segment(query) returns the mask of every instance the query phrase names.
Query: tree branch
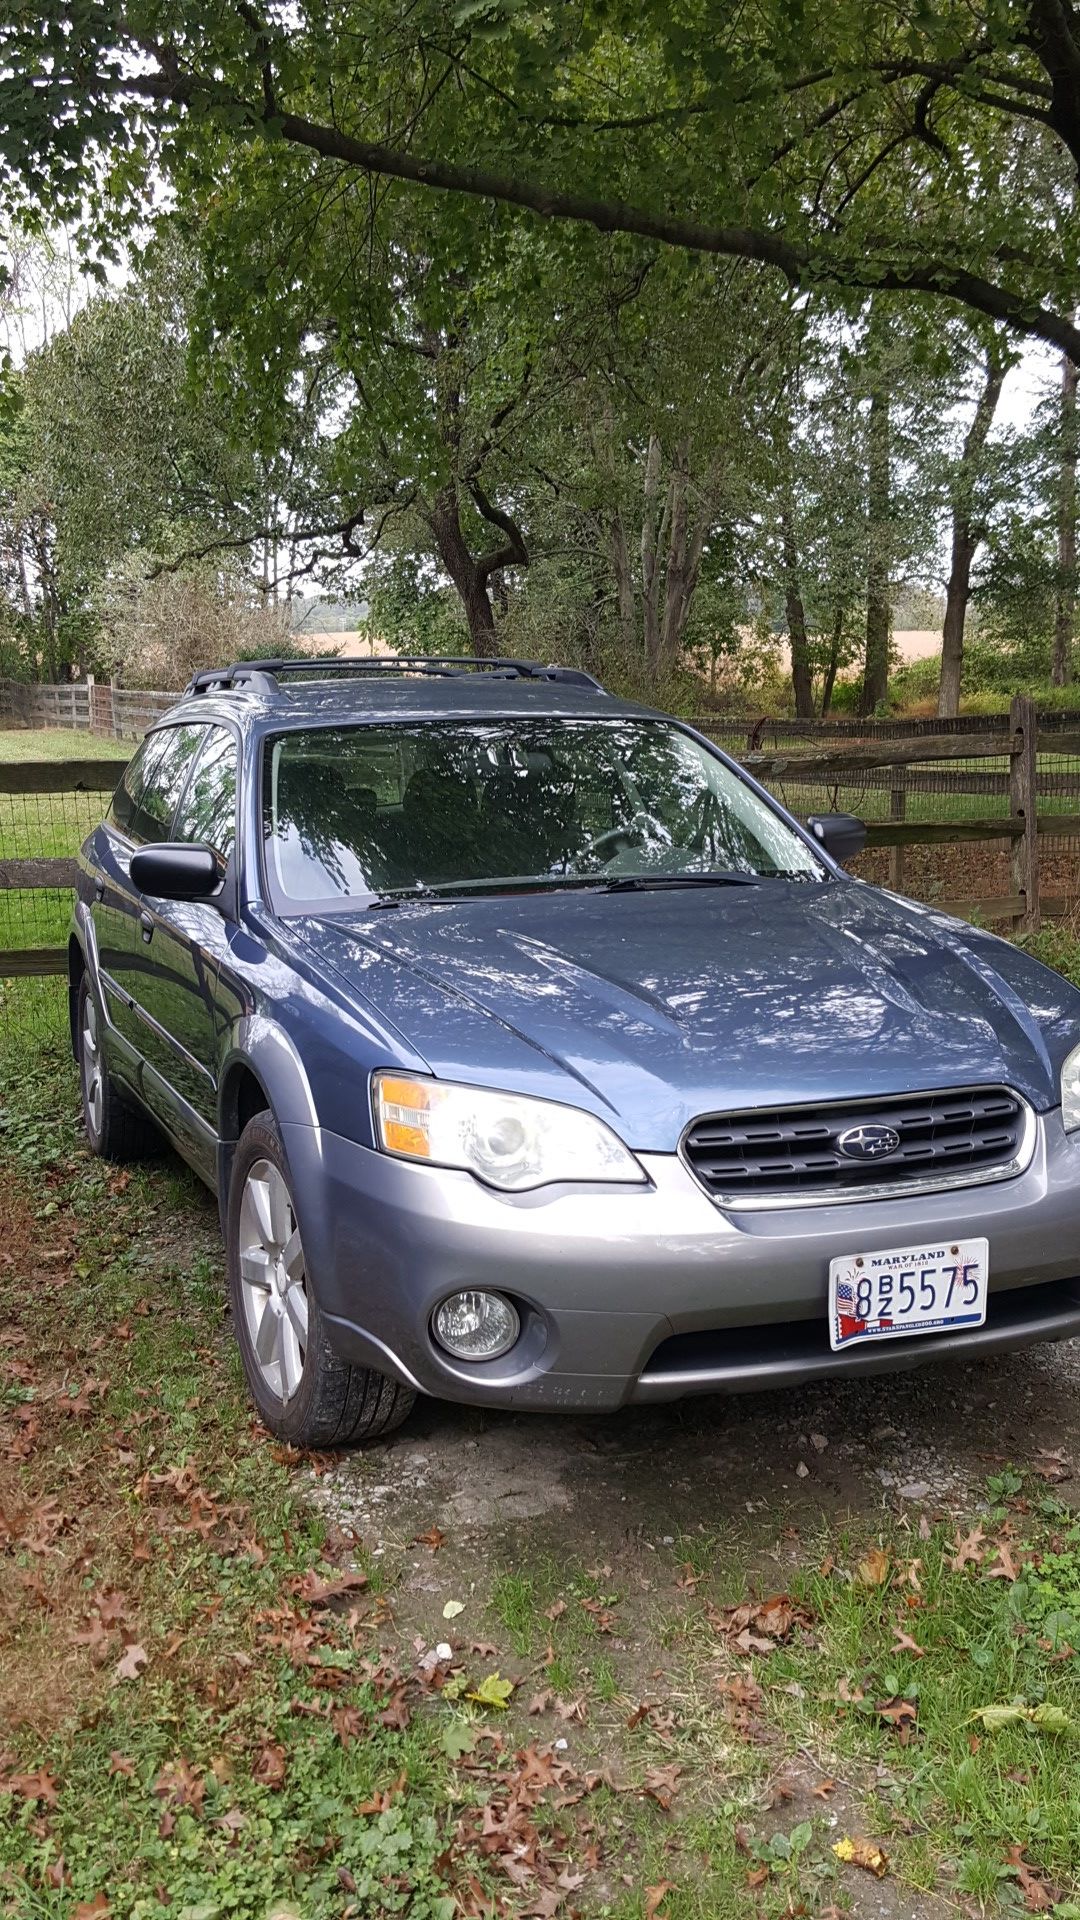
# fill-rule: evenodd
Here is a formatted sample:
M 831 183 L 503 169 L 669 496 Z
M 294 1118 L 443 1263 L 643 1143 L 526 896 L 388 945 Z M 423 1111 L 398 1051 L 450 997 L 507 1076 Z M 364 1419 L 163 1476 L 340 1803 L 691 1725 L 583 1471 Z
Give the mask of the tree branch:
M 506 534 L 507 538 L 505 545 L 490 551 L 476 560 L 475 565 L 480 580 L 485 584 L 492 574 L 507 566 L 529 566 L 530 555 L 522 534 L 514 519 L 488 499 L 475 475 L 467 479 L 469 493 L 483 518 Z
M 107 91 L 185 107 L 224 106 L 234 118 L 239 106 L 251 127 L 367 173 L 406 181 L 428 189 L 485 199 L 531 211 L 540 216 L 591 225 L 601 232 L 629 234 L 664 245 L 708 255 L 746 259 L 775 268 L 794 286 L 833 285 L 869 290 L 920 291 L 951 298 L 1030 337 L 1043 338 L 1080 365 L 1080 330 L 1072 319 L 964 268 L 934 258 L 886 263 L 864 257 L 846 260 L 833 249 L 788 241 L 781 230 L 712 225 L 614 200 L 559 189 L 527 177 L 498 174 L 365 141 L 299 115 L 282 112 L 270 125 L 261 106 L 237 99 L 213 79 L 162 73 L 103 77 L 100 83 Z

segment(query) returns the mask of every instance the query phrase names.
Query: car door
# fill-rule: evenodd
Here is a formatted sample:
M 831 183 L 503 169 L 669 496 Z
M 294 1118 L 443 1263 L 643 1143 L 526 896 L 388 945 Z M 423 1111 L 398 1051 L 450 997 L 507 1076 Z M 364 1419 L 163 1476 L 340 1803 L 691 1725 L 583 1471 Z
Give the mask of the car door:
M 208 724 L 165 833 L 158 837 L 211 845 L 218 857 L 224 885 L 222 895 L 209 900 L 171 901 L 143 896 L 140 917 L 143 945 L 150 962 L 140 985 L 140 1007 L 146 1031 L 145 1056 L 149 1066 L 143 1097 L 171 1131 L 180 1133 L 189 1147 L 209 1146 L 206 1134 L 217 1134 L 217 1010 L 221 973 L 233 928 L 228 885 L 235 839 L 238 741 L 227 726 Z
M 205 728 L 199 727 L 163 727 L 146 736 L 125 771 L 97 838 L 95 896 L 91 911 L 105 1015 L 122 1042 L 122 1057 L 113 1063 L 128 1078 L 137 1078 L 138 1065 L 145 1056 L 147 1031 L 139 1011 L 145 978 L 151 964 L 140 919 L 142 897 L 129 879 L 130 854 L 147 840 L 163 837 Z M 167 808 L 166 827 L 159 825 Z

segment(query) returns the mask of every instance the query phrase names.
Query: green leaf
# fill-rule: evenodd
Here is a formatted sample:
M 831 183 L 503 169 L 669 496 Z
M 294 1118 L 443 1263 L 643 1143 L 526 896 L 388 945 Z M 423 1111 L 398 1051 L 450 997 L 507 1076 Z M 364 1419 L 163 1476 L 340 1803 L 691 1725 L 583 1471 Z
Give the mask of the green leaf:
M 981 1722 L 987 1732 L 996 1733 L 1011 1725 L 1029 1725 L 1038 1731 L 1061 1735 L 1072 1730 L 1074 1722 L 1065 1710 L 1051 1702 L 1045 1702 L 1034 1708 L 1017 1703 L 990 1705 L 976 1710 L 970 1717 Z
M 476 1689 L 469 1692 L 466 1697 L 481 1705 L 503 1710 L 507 1708 L 516 1683 L 500 1677 L 499 1673 L 495 1672 L 484 1678 Z
M 464 1754 L 473 1752 L 477 1744 L 478 1732 L 466 1722 L 455 1718 L 442 1730 L 441 1741 L 444 1752 L 453 1761 L 460 1759 Z

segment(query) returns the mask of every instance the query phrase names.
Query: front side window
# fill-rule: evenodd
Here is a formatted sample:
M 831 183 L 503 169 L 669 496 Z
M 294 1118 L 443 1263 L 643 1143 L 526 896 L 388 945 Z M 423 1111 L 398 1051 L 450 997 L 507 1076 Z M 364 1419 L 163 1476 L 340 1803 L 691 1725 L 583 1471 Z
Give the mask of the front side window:
M 211 726 L 206 731 L 206 739 L 173 823 L 172 838 L 180 840 L 207 844 L 217 852 L 223 864 L 228 860 L 234 841 L 238 759 L 236 742 L 225 727 Z
M 676 876 L 718 873 L 820 880 L 824 871 L 807 844 L 723 762 L 676 727 L 660 721 L 548 719 L 301 730 L 267 739 L 263 765 L 263 822 L 268 876 L 273 893 L 292 903 L 426 889 L 480 892 L 512 887 L 585 885 L 633 875 Z
M 204 735 L 205 727 L 189 725 L 165 728 L 151 736 L 151 753 L 155 742 L 163 743 L 152 759 L 148 753 L 146 775 L 128 829 L 131 838 L 140 842 L 163 841 L 168 837 L 173 815 L 186 784 L 193 760 Z
M 132 833 L 140 797 L 156 764 L 162 757 L 169 744 L 168 733 L 155 733 L 145 737 L 128 763 L 112 800 L 106 823 L 129 837 Z

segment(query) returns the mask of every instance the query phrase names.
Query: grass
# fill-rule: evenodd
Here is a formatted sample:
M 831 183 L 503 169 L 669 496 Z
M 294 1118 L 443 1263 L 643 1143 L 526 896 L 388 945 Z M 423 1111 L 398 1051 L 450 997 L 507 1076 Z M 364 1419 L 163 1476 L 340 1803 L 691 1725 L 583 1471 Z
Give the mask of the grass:
M 626 1550 L 613 1567 L 581 1564 L 572 1545 L 521 1537 L 478 1581 L 486 1638 L 474 1643 L 437 1620 L 453 1656 L 426 1673 L 398 1556 L 368 1562 L 361 1543 L 327 1526 L 301 1494 L 295 1459 L 252 1421 L 223 1307 L 215 1209 L 172 1159 L 122 1173 L 89 1159 L 77 1133 L 73 1071 L 59 1041 L 62 983 L 16 983 L 0 1000 L 0 1155 L 6 1226 L 0 1249 L 0 1913 L 8 1920 L 262 1920 L 276 1905 L 310 1920 L 451 1920 L 451 1915 L 579 1912 L 593 1920 L 767 1920 L 838 1913 L 877 1883 L 836 1860 L 836 1840 L 869 1836 L 884 1847 L 905 1915 L 932 1892 L 1002 1917 L 1025 1909 L 1080 1918 L 1080 1524 L 1026 1462 L 997 1472 L 975 1511 L 922 1528 L 884 1513 L 800 1542 L 788 1572 L 793 1618 L 742 1652 L 728 1611 L 769 1595 L 768 1550 L 782 1515 L 711 1524 L 650 1556 L 645 1582 Z M 1023 944 L 1080 984 L 1080 945 L 1055 927 Z M 512 1877 L 522 1846 L 535 1864 L 527 1886 Z M 513 1679 L 508 1705 L 487 1681 Z M 54 820 L 58 841 L 82 822 Z
M 488 1641 L 457 1640 L 430 1680 L 393 1555 L 374 1563 L 304 1504 L 289 1451 L 272 1445 L 251 1418 L 223 1310 L 214 1207 L 172 1160 L 121 1173 L 92 1160 L 78 1141 L 72 1071 L 59 1050 L 32 1050 L 12 1027 L 0 1046 L 0 1158 L 6 1195 L 0 1297 L 0 1913 L 23 1920 L 148 1920 L 266 1914 L 277 1904 L 312 1920 L 401 1913 L 413 1920 L 542 1909 L 629 1920 L 736 1920 L 845 1911 L 861 1879 L 834 1854 L 837 1839 L 874 1837 L 911 1913 L 930 1889 L 1005 1914 L 1033 1887 L 1061 1920 L 1080 1911 L 1080 1670 L 1080 1525 L 1050 1487 L 1022 1466 L 998 1471 L 977 1511 L 915 1532 L 891 1515 L 801 1540 L 787 1580 L 792 1606 L 753 1616 L 754 1652 L 741 1651 L 734 1607 L 757 1605 L 770 1591 L 754 1520 L 724 1521 L 649 1555 L 645 1582 L 625 1554 L 615 1566 L 581 1564 L 573 1547 L 519 1538 L 512 1560 L 481 1568 Z M 527 1885 L 508 1877 L 526 1822 L 535 1870 Z M 1025 1711 L 996 1729 L 977 1715 L 1010 1704 Z M 1045 1729 L 1027 1712 L 1052 1707 Z M 782 1516 L 763 1518 L 770 1544 Z
M 127 762 L 134 749 L 134 743 L 79 730 L 56 728 L 41 729 L 0 729 L 0 762 L 18 762 L 80 760 L 103 758 Z

